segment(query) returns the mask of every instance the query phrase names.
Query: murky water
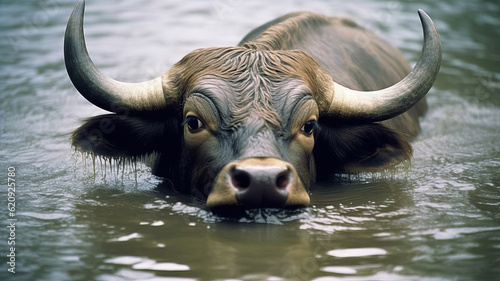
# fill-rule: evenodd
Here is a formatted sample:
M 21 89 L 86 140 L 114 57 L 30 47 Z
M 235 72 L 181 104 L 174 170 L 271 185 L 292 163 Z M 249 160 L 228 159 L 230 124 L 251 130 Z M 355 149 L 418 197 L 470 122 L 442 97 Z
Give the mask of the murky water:
M 428 96 L 430 110 L 422 122 L 423 132 L 414 143 L 415 155 L 410 172 L 388 177 L 369 175 L 340 179 L 338 185 L 318 186 L 312 196 L 312 205 L 301 212 L 269 211 L 255 212 L 240 222 L 223 220 L 198 207 L 188 198 L 174 193 L 143 166 L 127 167 L 121 172 L 97 162 L 97 176 L 93 174 L 92 162 L 72 153 L 67 134 L 79 126 L 81 119 L 103 113 L 78 94 L 67 77 L 63 62 L 62 41 L 65 25 L 76 1 L 50 0 L 46 1 L 0 1 L 0 167 L 2 183 L 0 206 L 0 279 L 7 280 L 397 280 L 495 280 L 500 274 L 500 90 L 500 5 L 495 1 L 428 1 L 418 4 L 411 1 L 283 1 L 88 1 L 85 28 L 90 53 L 97 65 L 108 75 L 120 80 L 139 81 L 159 75 L 191 50 L 201 47 L 234 45 L 253 27 L 289 11 L 310 10 L 336 16 L 352 17 L 401 49 L 412 64 L 420 57 L 421 29 L 416 11 L 421 7 L 433 18 L 440 32 L 444 51 L 441 73 Z M 9 273 L 9 220 L 7 185 L 9 167 L 14 167 L 16 188 L 15 274 Z

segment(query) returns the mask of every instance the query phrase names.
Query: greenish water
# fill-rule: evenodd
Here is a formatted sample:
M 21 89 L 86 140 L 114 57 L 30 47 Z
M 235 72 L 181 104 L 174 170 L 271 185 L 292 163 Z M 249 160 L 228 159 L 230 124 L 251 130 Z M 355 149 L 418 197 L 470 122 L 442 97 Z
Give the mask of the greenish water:
M 500 274 L 500 90 L 500 5 L 495 1 L 357 1 L 192 1 L 87 1 L 85 29 L 89 51 L 96 64 L 108 75 L 123 81 L 139 81 L 158 76 L 191 50 L 202 47 L 234 45 L 253 27 L 290 11 L 309 10 L 336 16 L 349 16 L 400 48 L 412 65 L 419 58 L 421 46 L 421 29 L 416 11 L 421 7 L 433 18 L 440 32 L 443 46 L 443 64 L 440 75 L 428 96 L 429 112 L 422 120 L 422 133 L 413 144 L 415 151 L 411 171 L 390 178 L 365 175 L 333 185 L 318 186 L 313 193 L 311 206 L 300 212 L 266 211 L 252 213 L 250 219 L 239 222 L 223 220 L 200 208 L 188 198 L 171 192 L 143 166 L 127 167 L 121 172 L 98 163 L 95 177 L 91 160 L 83 161 L 70 147 L 67 134 L 79 126 L 81 119 L 103 113 L 78 94 L 67 77 L 62 56 L 62 41 L 65 25 L 76 1 L 50 0 L 46 1 L 0 1 L 0 176 L 2 183 L 0 206 L 0 280 L 489 280 L 495 280 Z M 15 234 L 16 274 L 9 273 L 8 184 L 8 167 L 15 167 L 16 193 L 16 225 Z

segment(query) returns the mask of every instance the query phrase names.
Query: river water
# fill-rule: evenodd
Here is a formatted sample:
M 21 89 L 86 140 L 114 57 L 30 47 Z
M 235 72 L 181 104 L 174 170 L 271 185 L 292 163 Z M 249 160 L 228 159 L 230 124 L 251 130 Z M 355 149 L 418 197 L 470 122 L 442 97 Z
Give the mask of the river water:
M 415 151 L 411 170 L 393 175 L 363 175 L 341 178 L 338 183 L 318 186 L 313 192 L 311 206 L 301 211 L 256 211 L 239 221 L 222 219 L 199 207 L 187 197 L 173 192 L 143 165 L 120 167 L 85 159 L 70 147 L 68 133 L 78 127 L 82 119 L 104 113 L 79 96 L 67 76 L 63 62 L 62 41 L 66 22 L 75 4 L 67 0 L 28 1 L 2 1 L 0 5 L 0 176 L 2 184 L 0 199 L 0 280 L 364 280 L 493 280 L 500 275 L 500 6 L 497 1 L 389 1 L 253 1 L 231 0 L 197 1 L 107 1 L 87 0 L 85 28 L 89 53 L 104 73 L 119 80 L 135 82 L 158 76 L 191 50 L 202 47 L 234 45 L 253 27 L 290 11 L 309 10 L 335 16 L 349 16 L 401 49 L 412 65 L 419 58 L 422 34 L 416 10 L 421 7 L 433 18 L 440 32 L 443 46 L 443 63 L 440 74 L 428 97 L 430 107 L 427 115 L 421 120 L 423 131 L 413 144 Z M 7 186 L 8 178 L 15 179 L 15 229 L 10 228 Z M 8 271 L 11 251 L 8 241 L 15 241 L 15 275 Z

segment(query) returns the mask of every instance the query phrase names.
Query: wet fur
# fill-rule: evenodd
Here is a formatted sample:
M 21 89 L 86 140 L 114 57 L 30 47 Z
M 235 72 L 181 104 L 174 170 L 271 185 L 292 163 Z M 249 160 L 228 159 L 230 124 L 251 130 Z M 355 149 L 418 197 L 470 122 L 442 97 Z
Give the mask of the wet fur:
M 129 158 L 138 159 L 151 154 L 158 154 L 152 165 L 154 175 L 163 176 L 175 177 L 174 168 L 180 157 L 180 149 L 181 140 L 180 133 L 181 129 L 176 118 L 172 118 L 165 120 L 158 120 L 140 117 L 124 116 L 113 114 L 107 114 L 93 117 L 85 120 L 83 125 L 73 132 L 71 139 L 71 143 L 76 149 L 85 153 L 92 153 L 103 158 L 114 159 Z
M 412 147 L 402 135 L 380 124 L 364 124 L 353 126 L 348 126 L 340 124 L 336 125 L 329 125 L 323 124 L 319 128 L 315 137 L 315 143 L 314 154 L 317 167 L 318 179 L 327 179 L 331 177 L 333 173 L 346 173 L 375 172 L 387 170 L 402 162 L 409 160 L 412 154 Z

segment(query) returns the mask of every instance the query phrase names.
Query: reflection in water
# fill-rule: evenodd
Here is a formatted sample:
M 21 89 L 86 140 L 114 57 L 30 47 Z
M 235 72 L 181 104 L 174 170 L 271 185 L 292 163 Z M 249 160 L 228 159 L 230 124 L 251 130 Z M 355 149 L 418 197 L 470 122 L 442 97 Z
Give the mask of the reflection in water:
M 443 64 L 440 75 L 428 96 L 430 108 L 422 123 L 422 133 L 414 143 L 415 156 L 410 170 L 392 176 L 362 175 L 317 186 L 313 192 L 311 207 L 296 211 L 261 210 L 248 212 L 239 220 L 221 218 L 202 208 L 189 197 L 175 193 L 141 165 L 120 170 L 103 163 L 97 164 L 95 175 L 92 160 L 82 161 L 81 155 L 72 155 L 67 133 L 78 127 L 80 119 L 103 113 L 78 95 L 67 77 L 62 56 L 62 40 L 66 23 L 75 1 L 15 2 L 0 4 L 0 132 L 0 166 L 3 172 L 13 165 L 18 173 L 16 246 L 20 254 L 17 264 L 20 280 L 417 280 L 491 280 L 500 274 L 497 264 L 500 253 L 500 95 L 500 58 L 496 55 L 500 40 L 500 5 L 494 1 L 441 1 L 432 3 L 367 1 L 353 3 L 330 1 L 287 2 L 283 1 L 154 1 L 109 3 L 88 0 L 85 27 L 90 55 L 106 74 L 120 80 L 135 82 L 158 76 L 190 51 L 199 47 L 235 45 L 244 34 L 257 25 L 289 11 L 307 9 L 332 15 L 352 17 L 401 49 L 410 62 L 415 62 L 420 54 L 422 36 L 415 10 L 422 7 L 435 20 L 443 43 Z M 1 271 L 0 277 L 3 281 L 6 271 Z
M 335 257 L 360 257 L 378 255 L 386 255 L 387 251 L 383 249 L 377 248 L 357 248 L 353 249 L 340 249 L 328 251 L 327 254 L 328 255 Z

